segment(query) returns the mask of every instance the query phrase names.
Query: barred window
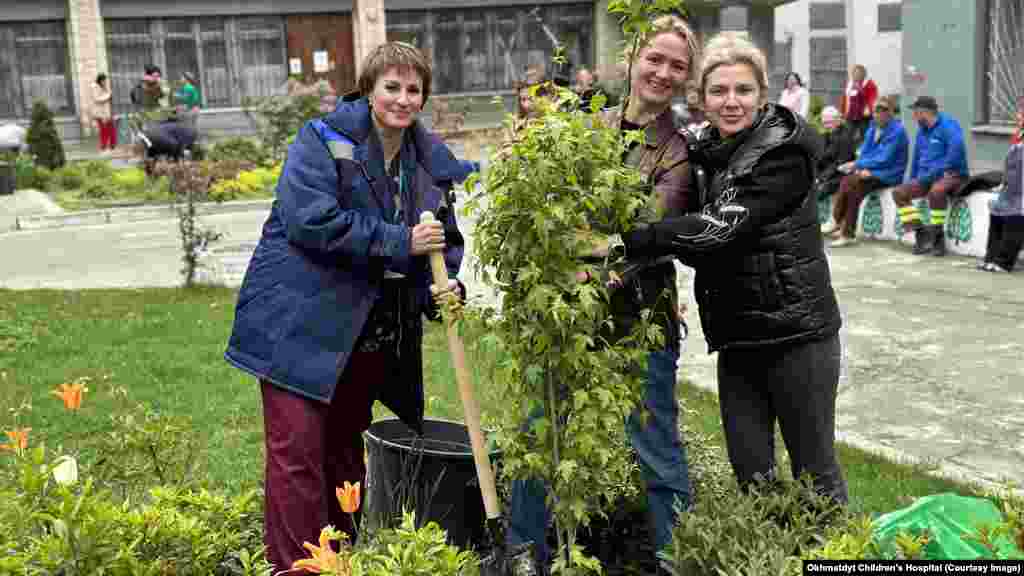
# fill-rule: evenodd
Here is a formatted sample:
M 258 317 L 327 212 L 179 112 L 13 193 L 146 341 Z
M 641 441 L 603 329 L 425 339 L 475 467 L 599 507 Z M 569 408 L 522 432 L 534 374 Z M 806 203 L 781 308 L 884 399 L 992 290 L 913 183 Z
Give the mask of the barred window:
M 845 4 L 833 2 L 812 2 L 810 5 L 810 30 L 820 30 L 841 29 L 845 28 Z
M 570 77 L 580 67 L 590 67 L 593 61 L 593 8 L 591 4 L 577 4 L 540 5 L 527 9 L 501 7 L 467 10 L 454 9 L 427 11 L 389 11 L 387 15 L 387 35 L 389 40 L 402 40 L 420 47 L 432 60 L 434 79 L 433 91 L 438 94 L 512 89 L 517 81 L 523 80 L 527 66 L 542 66 L 550 80 L 554 72 L 552 61 L 557 43 L 563 46 L 568 65 L 561 73 Z
M 845 91 L 848 76 L 847 71 L 847 52 L 846 37 L 836 37 L 814 38 L 810 39 L 810 82 L 811 86 L 810 93 L 821 97 L 827 105 L 838 106 Z
M 882 3 L 878 5 L 877 19 L 878 23 L 878 33 L 893 32 L 898 32 L 902 30 L 902 2 L 894 3 Z
M 67 115 L 75 113 L 69 70 L 65 21 L 45 21 L 39 22 L 0 24 L 0 117 L 24 118 L 30 116 L 32 107 L 36 100 L 42 100 L 56 115 Z
M 988 9 L 987 81 L 988 103 L 988 122 L 995 124 L 1012 124 L 1016 108 L 1016 99 L 1024 93 L 1024 12 L 1024 5 L 1018 0 L 989 0 Z
M 276 16 L 244 17 L 214 17 L 147 19 L 112 19 L 105 22 L 114 110 L 118 113 L 132 111 L 134 107 L 130 100 L 130 91 L 140 80 L 147 65 L 159 66 L 172 95 L 186 71 L 196 79 L 202 105 L 208 108 L 238 107 L 249 97 L 260 97 L 272 94 L 287 79 L 284 20 Z

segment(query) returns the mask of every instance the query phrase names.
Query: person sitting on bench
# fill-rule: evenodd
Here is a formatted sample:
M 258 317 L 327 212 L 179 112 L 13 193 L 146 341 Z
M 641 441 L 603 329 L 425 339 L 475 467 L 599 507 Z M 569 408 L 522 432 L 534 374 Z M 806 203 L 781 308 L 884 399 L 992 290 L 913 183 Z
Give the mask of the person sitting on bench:
M 899 185 L 905 172 L 908 159 L 909 143 L 905 128 L 897 116 L 899 112 L 894 96 L 884 96 L 878 100 L 872 122 L 868 128 L 857 159 L 840 167 L 840 171 L 847 174 L 841 180 L 836 206 L 844 211 L 834 211 L 834 217 L 838 224 L 839 238 L 830 243 L 833 248 L 852 244 L 856 239 L 857 220 L 860 204 L 869 192 L 886 187 Z
M 905 231 L 913 231 L 915 235 L 914 255 L 930 253 L 937 256 L 945 256 L 944 229 L 949 193 L 958 190 L 969 176 L 968 164 L 962 129 L 958 121 L 949 115 L 939 112 L 937 100 L 930 96 L 919 96 L 911 107 L 918 128 L 909 180 L 894 191 L 893 198 Z M 931 222 L 923 222 L 918 208 L 912 204 L 912 199 L 927 197 Z
M 835 195 L 839 191 L 841 179 L 844 173 L 839 169 L 855 159 L 858 142 L 858 138 L 855 128 L 844 120 L 837 108 L 827 105 L 821 112 L 822 123 L 825 129 L 823 152 L 816 162 L 816 176 L 814 188 L 819 200 Z M 833 220 L 838 221 L 842 216 L 834 216 L 843 214 L 844 198 L 836 196 L 833 202 Z M 837 229 L 835 222 L 830 222 L 822 225 L 822 232 L 828 234 Z

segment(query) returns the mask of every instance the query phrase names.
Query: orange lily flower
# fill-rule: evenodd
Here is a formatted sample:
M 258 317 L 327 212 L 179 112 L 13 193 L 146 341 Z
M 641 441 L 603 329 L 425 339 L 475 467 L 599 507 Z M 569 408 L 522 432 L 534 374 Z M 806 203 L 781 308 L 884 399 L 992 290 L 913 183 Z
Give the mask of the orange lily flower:
M 66 409 L 73 411 L 79 410 L 81 405 L 83 393 L 89 391 L 82 382 L 76 382 L 71 384 L 62 384 L 55 390 L 50 393 L 60 398 L 64 403 Z
M 314 574 L 331 574 L 340 576 L 349 574 L 347 563 L 331 548 L 331 541 L 345 537 L 344 533 L 338 533 L 330 525 L 322 529 L 319 539 L 319 547 L 306 541 L 302 545 L 311 554 L 310 558 L 301 559 L 293 562 L 292 569 L 297 570 L 301 569 Z
M 336 488 L 336 495 L 343 511 L 349 514 L 354 514 L 360 507 L 361 502 L 360 493 L 360 483 L 356 482 L 354 485 L 345 480 L 343 487 Z
M 11 442 L 3 444 L 0 444 L 0 450 L 7 450 L 16 452 L 20 452 L 26 449 L 28 445 L 28 434 L 31 430 L 31 428 L 23 428 L 6 431 L 5 433 Z

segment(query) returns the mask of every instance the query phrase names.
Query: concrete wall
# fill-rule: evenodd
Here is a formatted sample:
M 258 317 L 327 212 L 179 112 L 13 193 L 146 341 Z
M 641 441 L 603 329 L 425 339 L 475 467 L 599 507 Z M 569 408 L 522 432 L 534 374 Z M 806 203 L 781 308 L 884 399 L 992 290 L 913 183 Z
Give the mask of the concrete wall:
M 984 119 L 983 97 L 985 59 L 984 40 L 987 24 L 984 20 L 985 0 L 905 0 L 903 6 L 904 35 L 902 59 L 904 72 L 911 66 L 924 75 L 924 82 L 919 84 L 905 81 L 905 105 L 919 94 L 928 94 L 937 98 L 943 111 L 957 118 L 963 127 L 973 169 L 979 166 L 1000 162 L 1005 154 L 1008 138 L 1004 140 L 1001 153 L 994 155 L 998 148 L 996 138 L 977 137 L 974 128 Z M 904 105 L 903 116 L 912 143 L 916 133 L 916 127 L 910 117 L 910 110 Z
M 22 0 L 3 0 L 0 4 L 0 21 L 8 22 L 17 21 L 36 21 L 65 19 L 67 13 L 65 0 L 38 0 L 34 1 Z

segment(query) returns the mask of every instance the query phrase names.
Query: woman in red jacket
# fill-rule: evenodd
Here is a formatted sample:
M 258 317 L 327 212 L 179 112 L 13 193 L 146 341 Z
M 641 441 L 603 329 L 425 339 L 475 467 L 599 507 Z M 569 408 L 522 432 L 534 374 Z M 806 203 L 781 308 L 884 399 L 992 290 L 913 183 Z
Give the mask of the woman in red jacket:
M 867 70 L 863 65 L 857 64 L 850 70 L 850 80 L 842 99 L 842 112 L 847 122 L 856 129 L 858 144 L 861 140 L 872 118 L 872 113 L 878 94 L 878 89 L 873 80 L 867 79 Z

